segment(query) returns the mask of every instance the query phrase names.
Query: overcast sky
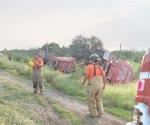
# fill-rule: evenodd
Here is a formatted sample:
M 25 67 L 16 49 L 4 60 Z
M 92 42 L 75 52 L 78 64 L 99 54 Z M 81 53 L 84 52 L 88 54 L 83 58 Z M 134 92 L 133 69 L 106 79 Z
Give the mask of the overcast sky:
M 106 49 L 110 50 L 114 50 L 119 49 L 119 44 L 122 43 L 122 49 L 135 49 L 141 50 L 150 48 L 150 0 L 0 0 L 0 50 L 3 50 L 4 48 L 13 49 L 17 48 L 18 49 L 39 47 L 48 41 L 49 42 L 55 42 L 65 46 L 69 45 L 74 37 L 79 34 L 89 37 L 92 35 L 96 36 L 102 40 Z

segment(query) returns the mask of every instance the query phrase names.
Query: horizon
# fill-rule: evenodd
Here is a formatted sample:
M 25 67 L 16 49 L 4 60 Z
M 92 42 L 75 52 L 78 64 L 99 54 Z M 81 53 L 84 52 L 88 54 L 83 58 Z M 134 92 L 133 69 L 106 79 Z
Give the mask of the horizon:
M 33 50 L 41 50 L 41 47 L 46 44 L 48 43 L 46 41 L 46 43 L 42 45 L 37 47 L 23 48 L 17 48 L 11 49 L 4 48 L 4 49 L 0 49 L 0 53 L 1 52 L 5 51 L 5 49 L 8 51 L 19 50 L 19 51 L 26 50 L 24 51 Z M 121 48 L 121 50 L 118 48 L 119 49 L 109 50 L 105 48 L 102 49 L 112 52 L 115 51 L 123 51 L 121 52 L 126 51 L 132 51 L 139 52 L 146 51 L 144 52 L 148 51 L 149 47 L 148 49 L 138 49 L 140 50 L 132 49 L 125 49 Z M 60 44 L 56 43 L 57 44 L 60 46 L 61 49 L 63 46 L 64 45 L 61 46 Z M 69 46 L 65 46 L 63 47 L 69 48 Z M 48 44 L 50 44 L 49 42 Z M 54 41 L 54 43 L 55 43 L 55 42 Z

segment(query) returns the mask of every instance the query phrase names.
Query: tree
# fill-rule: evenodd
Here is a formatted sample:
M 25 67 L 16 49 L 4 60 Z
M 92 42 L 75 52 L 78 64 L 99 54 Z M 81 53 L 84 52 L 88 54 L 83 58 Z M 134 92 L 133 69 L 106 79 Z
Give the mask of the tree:
M 48 52 L 53 54 L 58 55 L 61 53 L 60 50 L 61 49 L 59 45 L 59 44 L 53 42 L 51 43 L 47 44 L 49 45 L 46 44 L 42 46 L 42 50 L 46 51 L 47 49 L 48 46 Z
M 68 48 L 63 46 L 64 47 L 60 47 L 59 44 L 53 42 L 48 44 L 47 43 L 43 45 L 41 49 L 45 51 L 47 50 L 47 46 L 48 48 L 48 52 L 49 54 L 53 54 L 57 56 L 68 56 Z
M 88 38 L 81 36 L 83 35 L 79 35 L 77 36 L 73 39 L 71 44 L 70 47 L 70 48 L 75 49 L 73 48 L 78 49 L 85 48 L 89 49 Z
M 96 52 L 94 51 L 98 49 L 103 49 L 103 45 L 102 41 L 98 38 L 94 36 L 93 35 L 90 39 L 89 37 L 88 43 L 89 41 L 90 48 L 92 52 Z
M 89 52 L 89 47 L 90 47 L 88 43 L 88 38 L 84 37 L 80 35 L 77 36 L 73 39 L 71 44 L 69 48 L 70 50 L 71 56 L 72 56 L 79 60 L 83 58 L 84 57 L 89 56 L 87 55 Z
M 74 39 L 73 39 L 71 44 L 69 48 L 70 48 L 71 55 L 79 60 L 82 59 L 88 59 L 88 58 L 92 53 L 99 52 L 96 50 L 103 49 L 103 44 L 101 40 L 94 36 L 93 36 L 89 38 L 85 37 L 81 35 L 76 36 Z

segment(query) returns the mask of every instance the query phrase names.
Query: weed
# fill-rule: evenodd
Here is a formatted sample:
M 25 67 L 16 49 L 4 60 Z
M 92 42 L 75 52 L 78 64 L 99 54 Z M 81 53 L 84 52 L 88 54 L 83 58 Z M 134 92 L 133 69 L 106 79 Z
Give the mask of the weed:
M 56 112 L 58 112 L 61 117 L 66 119 L 74 125 L 82 125 L 81 120 L 73 113 L 66 109 L 62 108 L 62 106 L 60 106 L 60 104 L 58 102 L 54 101 L 52 103 L 52 107 L 54 108 Z
M 86 98 L 86 89 L 81 84 L 83 78 L 82 76 L 83 72 L 82 70 L 78 70 L 75 72 L 71 74 L 63 74 L 57 71 L 55 71 L 49 68 L 50 67 L 46 67 L 41 71 L 43 72 L 43 76 L 45 80 L 45 84 L 46 82 L 47 86 L 45 86 L 49 88 L 52 86 L 57 89 L 69 95 L 73 96 L 78 99 L 83 100 L 87 99 Z M 104 106 L 108 108 L 110 110 L 106 110 L 114 114 L 124 118 L 125 119 L 129 119 L 125 116 L 120 114 L 119 111 L 116 110 L 116 112 L 114 111 L 116 106 L 120 111 L 124 111 L 130 113 L 131 110 L 134 105 L 134 100 L 136 93 L 136 85 L 133 83 L 130 84 L 113 86 L 109 84 L 107 85 L 105 90 L 104 91 L 103 98 Z M 2 57 L 1 59 L 0 57 L 0 67 L 3 67 L 3 69 L 13 72 L 14 72 L 13 68 L 17 65 L 16 69 L 17 68 L 20 70 L 18 74 L 22 76 L 27 75 L 25 76 L 29 76 L 30 72 L 27 71 L 27 65 L 23 63 L 14 62 L 14 61 L 9 62 L 6 58 Z M 24 93 L 21 93 L 23 94 L 19 97 L 19 95 L 17 98 L 21 98 L 22 95 L 25 99 Z M 136 67 L 138 67 L 138 64 L 132 64 Z M 39 103 L 43 101 L 39 99 Z M 49 85 L 47 83 L 49 83 L 52 85 Z M 42 104 L 40 105 L 46 105 L 44 104 L 40 103 Z
M 36 103 L 36 99 L 27 91 L 20 85 L 14 82 L 7 81 L 0 79 L 0 83 L 2 90 L 3 88 L 3 93 L 0 99 L 0 121 L 2 125 L 41 125 L 43 124 L 42 121 L 40 121 L 38 117 L 32 109 L 27 104 L 31 103 L 32 104 Z

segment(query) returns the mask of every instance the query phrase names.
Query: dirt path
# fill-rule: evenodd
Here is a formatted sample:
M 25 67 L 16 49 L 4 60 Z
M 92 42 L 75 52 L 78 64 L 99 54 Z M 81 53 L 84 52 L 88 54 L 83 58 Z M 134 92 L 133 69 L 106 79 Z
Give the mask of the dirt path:
M 44 95 L 46 98 L 50 98 L 50 99 L 58 101 L 61 106 L 75 113 L 83 120 L 85 125 L 125 125 L 125 121 L 122 120 L 118 118 L 107 113 L 104 113 L 103 117 L 101 119 L 95 118 L 89 118 L 89 117 L 85 115 L 88 114 L 88 110 L 87 105 L 76 100 L 62 93 L 57 91 L 58 90 L 50 90 L 46 89 L 44 93 Z M 22 79 L 18 77 L 16 77 L 6 72 L 2 71 L 0 71 L 0 76 L 2 76 L 9 80 L 17 81 L 17 83 L 22 83 L 20 84 L 25 83 L 22 85 L 31 91 L 32 91 L 32 82 L 30 80 Z
M 31 103 L 30 105 L 26 104 L 24 105 L 28 105 L 30 109 L 32 109 L 39 117 L 43 123 L 45 125 L 72 125 L 71 122 L 70 122 L 62 117 L 59 116 L 54 110 L 51 105 L 48 105 L 44 106 L 40 104 L 36 103 Z M 27 91 L 32 92 L 32 88 L 29 86 L 31 83 L 31 81 L 30 80 L 22 79 L 18 77 L 16 77 L 4 71 L 1 71 L 0 69 L 0 80 L 6 81 L 12 83 L 12 84 L 15 83 L 20 84 L 24 89 L 25 87 Z M 3 93 L 5 93 L 3 89 L 3 87 L 0 83 L 0 94 L 1 96 L 6 95 Z M 44 98 L 47 100 L 47 97 Z
M 49 91 L 46 91 L 45 94 L 46 97 L 49 97 L 57 101 L 64 107 L 74 112 L 83 119 L 86 125 L 125 125 L 125 121 L 122 120 L 118 118 L 107 113 L 104 113 L 103 117 L 101 119 L 95 118 L 96 119 L 90 118 L 89 117 L 85 115 L 88 114 L 88 109 L 87 105 L 80 102 L 62 93 L 57 91 L 58 90 L 53 90 Z

